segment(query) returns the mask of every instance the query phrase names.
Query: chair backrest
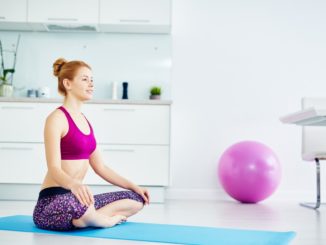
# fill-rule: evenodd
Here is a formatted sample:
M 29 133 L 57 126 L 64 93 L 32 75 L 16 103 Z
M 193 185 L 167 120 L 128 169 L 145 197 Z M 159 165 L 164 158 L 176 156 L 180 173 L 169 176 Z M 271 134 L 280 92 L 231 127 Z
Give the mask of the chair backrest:
M 326 159 L 326 126 L 303 126 L 302 129 L 302 159 L 308 161 L 312 161 L 316 158 L 322 159 Z M 302 98 L 302 109 L 307 109 L 305 108 L 313 107 L 317 109 L 326 109 L 326 98 Z

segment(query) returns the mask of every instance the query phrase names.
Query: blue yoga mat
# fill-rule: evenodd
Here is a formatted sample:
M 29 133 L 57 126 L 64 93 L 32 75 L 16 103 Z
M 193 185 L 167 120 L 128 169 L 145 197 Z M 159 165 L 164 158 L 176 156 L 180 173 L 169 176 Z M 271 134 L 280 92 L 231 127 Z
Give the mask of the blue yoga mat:
M 116 239 L 142 241 L 181 244 L 194 244 L 243 245 L 278 245 L 289 244 L 290 240 L 295 236 L 295 232 L 283 232 L 263 231 L 216 228 L 210 227 L 188 226 L 177 225 L 157 224 L 145 223 L 127 222 L 111 228 L 102 229 L 90 228 L 64 232 L 51 231 L 39 229 L 34 225 L 31 216 L 17 215 L 17 216 L 0 217 L 0 230 L 4 230 L 28 232 L 63 235 L 90 237 Z

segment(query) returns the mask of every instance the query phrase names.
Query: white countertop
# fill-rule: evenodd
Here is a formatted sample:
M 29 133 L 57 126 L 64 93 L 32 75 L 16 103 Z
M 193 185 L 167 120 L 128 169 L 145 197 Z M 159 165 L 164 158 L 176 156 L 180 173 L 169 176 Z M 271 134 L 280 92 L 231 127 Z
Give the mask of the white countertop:
M 171 105 L 173 101 L 169 100 L 130 100 L 132 99 L 124 100 L 120 99 L 116 100 L 108 99 L 94 99 L 87 102 L 85 103 L 100 104 L 124 104 L 145 105 Z M 63 99 L 57 98 L 39 98 L 19 97 L 0 97 L 0 102 L 20 102 L 29 103 L 27 102 L 34 103 L 60 103 L 64 100 Z

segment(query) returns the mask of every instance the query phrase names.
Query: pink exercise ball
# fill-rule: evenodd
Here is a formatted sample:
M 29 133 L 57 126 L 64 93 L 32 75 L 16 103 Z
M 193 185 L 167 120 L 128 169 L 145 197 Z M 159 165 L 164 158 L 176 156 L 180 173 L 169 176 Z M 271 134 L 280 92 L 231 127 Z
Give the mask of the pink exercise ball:
M 265 199 L 271 195 L 275 191 L 279 184 L 281 179 L 281 167 L 278 159 L 274 152 L 267 146 L 261 143 L 253 141 L 242 141 L 231 146 L 224 152 L 219 160 L 218 169 L 218 174 L 220 182 L 223 188 L 230 196 L 239 201 L 245 203 L 256 203 Z

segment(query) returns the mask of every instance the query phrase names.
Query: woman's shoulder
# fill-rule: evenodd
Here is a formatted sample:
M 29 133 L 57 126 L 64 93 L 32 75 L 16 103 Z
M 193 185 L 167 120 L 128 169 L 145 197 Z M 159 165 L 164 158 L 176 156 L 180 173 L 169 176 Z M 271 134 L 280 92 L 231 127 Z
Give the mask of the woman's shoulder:
M 46 121 L 47 124 L 60 124 L 65 122 L 65 116 L 63 112 L 57 108 L 57 109 L 54 110 L 47 116 Z
M 54 137 L 60 138 L 66 132 L 68 128 L 68 124 L 65 119 L 65 115 L 59 110 L 55 109 L 57 110 L 52 111 L 47 117 L 45 122 L 44 131 L 45 138 L 49 139 L 50 136 L 50 140 L 53 136 Z

